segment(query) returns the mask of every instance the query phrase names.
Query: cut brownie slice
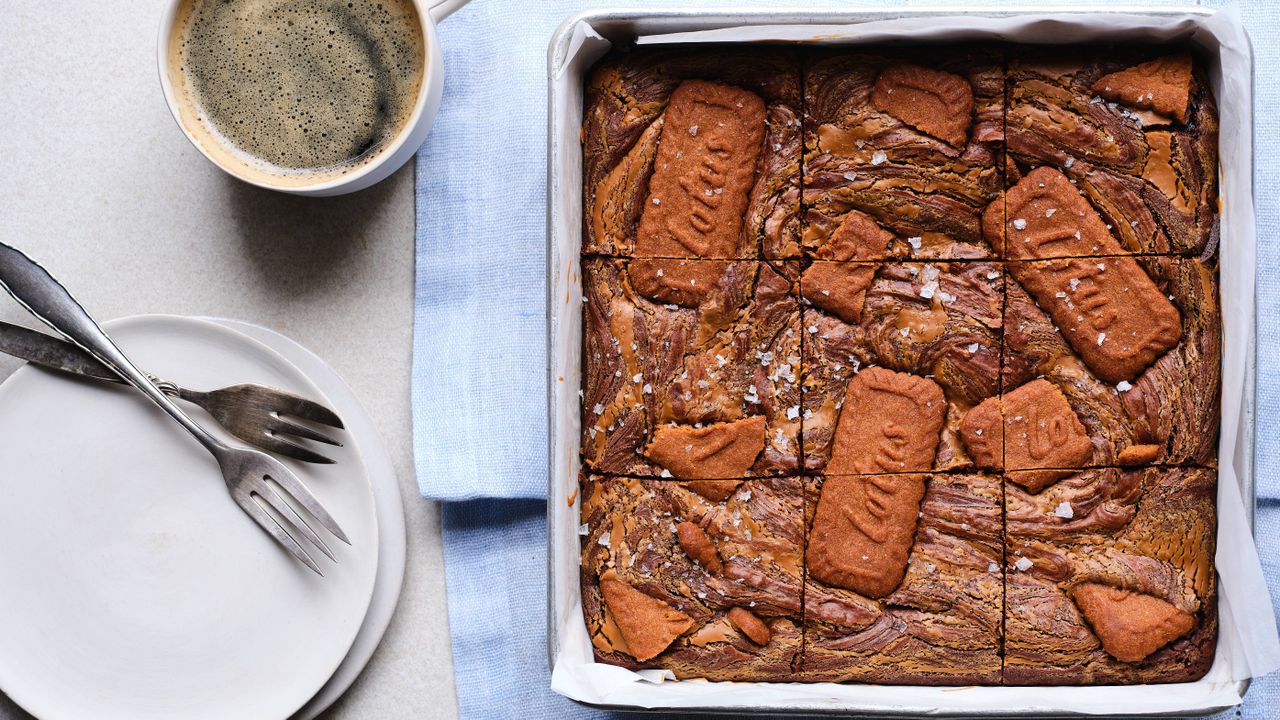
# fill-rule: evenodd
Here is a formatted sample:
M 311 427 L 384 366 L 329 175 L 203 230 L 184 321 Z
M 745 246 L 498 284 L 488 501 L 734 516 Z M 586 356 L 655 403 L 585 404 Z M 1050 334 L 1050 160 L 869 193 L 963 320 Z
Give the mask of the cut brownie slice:
M 981 210 L 1000 196 L 1003 119 L 1003 51 L 966 46 L 877 53 L 820 53 L 805 69 L 805 219 L 802 243 L 810 257 L 833 260 L 882 259 L 894 257 L 957 258 L 987 257 L 992 254 L 981 236 Z M 849 248 L 857 246 L 864 248 L 856 254 Z
M 703 479 L 780 474 L 798 469 L 800 414 L 800 307 L 796 292 L 798 269 L 791 265 L 746 261 L 627 259 L 584 259 L 585 347 L 582 454 L 587 465 L 596 472 Z
M 1053 49 L 1020 47 L 1011 50 L 1006 134 L 1009 158 L 1007 183 L 1013 185 L 1027 172 L 1046 165 L 1065 173 L 1115 234 L 1120 252 L 1201 254 L 1211 242 L 1217 199 L 1217 119 L 1214 101 L 1197 60 L 1187 53 L 1163 48 Z M 1069 255 L 1065 246 L 1048 246 L 1042 258 Z M 1009 219 L 1020 217 L 1011 199 Z M 1075 254 L 1103 254 L 1096 251 Z
M 1077 472 L 1036 496 L 1011 483 L 1006 487 L 1007 529 L 1005 683 L 1015 685 L 1058 685 L 1190 682 L 1203 676 L 1213 660 L 1217 630 L 1214 563 L 1216 471 L 1209 468 L 1149 468 L 1136 470 L 1098 469 Z
M 733 258 L 744 259 L 798 257 L 800 190 L 800 68 L 798 56 L 788 49 L 718 47 L 714 50 L 650 49 L 613 53 L 598 64 L 586 84 L 583 132 L 584 200 L 583 253 L 630 257 Z
M 1002 500 L 999 476 L 939 473 L 859 476 L 826 476 L 810 508 L 804 626 L 805 642 L 801 677 L 806 680 L 932 685 L 999 684 L 1001 676 L 1002 562 Z
M 1216 264 L 1183 258 L 1143 256 L 1063 259 L 1010 264 L 1004 325 L 1003 401 L 992 397 L 968 413 L 961 426 L 961 437 L 980 467 L 1006 469 L 1011 480 L 1035 492 L 1077 468 L 1107 465 L 1136 466 L 1154 463 L 1216 465 L 1220 380 L 1220 318 Z M 999 428 L 1003 432 L 996 446 L 990 443 Z
M 804 386 L 803 436 L 806 469 L 843 473 L 905 472 L 972 467 L 969 453 L 958 438 L 959 425 L 970 408 L 999 393 L 1004 275 L 999 262 L 933 262 L 837 263 L 816 260 L 801 275 L 804 335 L 801 378 Z M 914 437 L 928 445 L 927 461 L 909 465 L 866 451 L 880 442 L 901 446 L 891 452 L 896 458 L 907 446 L 919 447 Z
M 792 680 L 801 648 L 801 601 L 803 578 L 803 508 L 806 479 L 776 478 L 723 481 L 712 485 L 653 479 L 587 476 L 582 479 L 582 596 L 587 625 L 598 661 L 630 668 L 666 668 L 680 676 L 727 680 Z

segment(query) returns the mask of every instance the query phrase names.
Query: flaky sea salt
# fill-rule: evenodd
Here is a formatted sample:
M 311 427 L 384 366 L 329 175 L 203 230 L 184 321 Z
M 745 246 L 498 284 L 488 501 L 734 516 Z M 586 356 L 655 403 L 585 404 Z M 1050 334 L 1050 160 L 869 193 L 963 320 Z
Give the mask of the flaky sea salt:
M 876 150 L 873 154 L 871 160 L 872 165 L 876 165 L 877 166 L 886 162 L 887 160 L 887 154 L 882 150 Z
M 1071 519 L 1074 515 L 1073 509 L 1069 502 L 1059 502 L 1054 511 L 1055 516 L 1065 519 Z
M 697 124 L 690 126 L 689 131 L 689 135 L 696 137 L 699 127 Z
M 988 564 L 988 572 L 993 574 L 999 572 L 999 566 L 993 562 Z
M 1126 392 L 1132 389 L 1132 385 L 1127 381 L 1121 381 L 1117 383 L 1116 387 L 1119 392 Z
M 792 406 L 787 408 L 786 415 L 789 420 L 798 418 L 800 413 L 799 406 Z
M 1097 345 L 1102 346 L 1105 341 L 1106 337 L 1106 332 L 1100 332 L 1097 338 Z
M 913 249 L 917 250 L 921 249 L 922 245 L 922 237 L 918 236 L 913 237 L 909 237 L 907 240 L 910 245 Z
M 969 353 L 973 354 L 977 352 L 980 346 L 977 342 L 969 344 L 967 348 Z
M 1014 567 L 1019 571 L 1023 571 L 1024 572 L 1028 570 L 1033 566 L 1033 562 L 1024 557 L 1019 559 L 1014 563 Z
M 1027 225 L 1027 221 L 1022 218 L 1015 218 L 1013 221 L 1013 227 L 1018 230 L 1022 230 L 1026 229 Z
M 604 412 L 604 408 L 602 404 L 597 403 L 593 406 L 592 410 L 594 414 L 599 415 Z
M 638 373 L 632 376 L 632 381 L 637 384 L 641 382 L 643 378 L 642 374 Z
M 664 468 L 660 473 L 659 476 L 664 478 L 668 478 L 672 477 L 672 473 L 668 470 Z
M 578 526 L 578 534 L 584 536 L 589 534 L 589 526 L 585 523 Z

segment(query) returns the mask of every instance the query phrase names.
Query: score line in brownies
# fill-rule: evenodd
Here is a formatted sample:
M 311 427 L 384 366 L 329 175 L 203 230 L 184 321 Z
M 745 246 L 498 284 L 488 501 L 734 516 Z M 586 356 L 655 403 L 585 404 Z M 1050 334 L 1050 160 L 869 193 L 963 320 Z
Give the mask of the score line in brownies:
M 796 51 L 780 48 L 720 48 L 712 50 L 645 49 L 611 53 L 596 67 L 587 83 L 583 132 L 584 160 L 583 253 L 627 257 L 775 259 L 799 257 L 800 159 L 800 61 Z

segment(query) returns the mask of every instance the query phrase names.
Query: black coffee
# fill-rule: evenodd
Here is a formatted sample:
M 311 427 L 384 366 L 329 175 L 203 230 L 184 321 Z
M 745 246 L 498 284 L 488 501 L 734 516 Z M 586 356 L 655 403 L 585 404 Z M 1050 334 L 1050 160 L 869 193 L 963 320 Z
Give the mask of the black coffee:
M 417 12 L 411 0 L 189 0 L 176 27 L 171 56 L 177 72 L 170 75 L 192 118 L 235 156 L 265 173 L 307 181 L 349 173 L 370 161 L 396 137 L 410 118 L 423 77 L 424 40 Z

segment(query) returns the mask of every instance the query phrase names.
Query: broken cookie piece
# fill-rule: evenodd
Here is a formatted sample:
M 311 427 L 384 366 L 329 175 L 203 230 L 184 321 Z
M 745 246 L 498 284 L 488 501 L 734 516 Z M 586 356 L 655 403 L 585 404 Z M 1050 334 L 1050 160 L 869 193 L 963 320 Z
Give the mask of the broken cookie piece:
M 616 572 L 610 571 L 600 578 L 600 590 L 612 621 L 618 628 L 626 645 L 623 651 L 640 661 L 646 661 L 662 652 L 679 636 L 692 626 L 691 618 L 663 602 L 632 587 L 620 579 Z
M 956 147 L 964 146 L 971 122 L 974 103 L 972 88 L 967 79 L 956 74 L 908 64 L 889 66 L 880 73 L 872 89 L 871 98 L 874 107 L 891 115 L 911 126 Z
M 655 431 L 653 440 L 644 450 L 644 455 L 679 479 L 708 479 L 745 476 L 764 447 L 766 424 L 764 417 L 757 416 L 727 423 L 715 423 L 701 427 L 683 426 L 662 426 Z
M 1084 617 L 1097 635 L 1107 653 L 1118 660 L 1131 663 L 1140 662 L 1165 645 L 1187 634 L 1195 626 L 1195 619 L 1190 613 L 1180 610 L 1168 602 L 1152 596 L 1120 589 L 1097 583 L 1084 583 L 1072 589 L 1072 596 Z
M 1120 71 L 1105 75 L 1094 82 L 1091 88 L 1104 98 L 1121 102 L 1136 108 L 1149 109 L 1174 118 L 1183 123 L 1187 122 L 1192 82 L 1192 60 L 1190 54 L 1182 53 L 1155 59 Z
M 1083 425 L 1059 389 L 1043 379 L 1036 379 L 1000 396 L 986 400 L 967 414 L 961 429 L 961 435 L 974 460 L 980 467 L 1007 470 L 1007 478 L 1036 493 L 1055 480 L 1071 473 L 1071 469 L 1087 466 L 1093 458 L 1093 447 Z

